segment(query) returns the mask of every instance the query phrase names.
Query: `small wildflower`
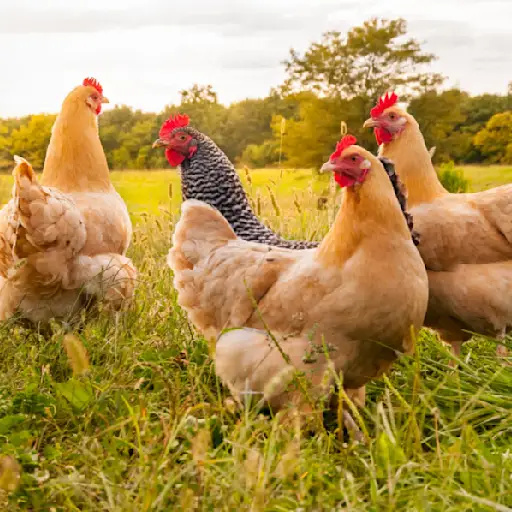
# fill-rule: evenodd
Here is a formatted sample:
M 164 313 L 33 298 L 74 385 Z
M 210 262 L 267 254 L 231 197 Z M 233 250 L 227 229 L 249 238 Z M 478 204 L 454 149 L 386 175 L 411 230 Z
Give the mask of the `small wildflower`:
M 78 338 L 72 335 L 66 335 L 63 341 L 63 345 L 66 351 L 70 365 L 74 375 L 80 375 L 86 373 L 89 368 L 89 358 L 86 349 Z
M 262 468 L 263 464 L 263 458 L 258 450 L 250 450 L 247 455 L 244 466 L 245 470 L 246 485 L 247 489 L 251 489 L 255 487 L 258 481 L 260 472 Z
M 244 171 L 248 182 L 251 187 L 252 185 L 252 178 L 250 172 L 250 171 L 247 166 L 244 166 Z
M 276 469 L 276 471 L 280 478 L 285 479 L 296 475 L 299 471 L 300 453 L 300 446 L 301 424 L 300 415 L 297 410 L 291 410 L 291 418 L 293 422 L 294 436 L 292 440 L 287 445 Z
M 197 433 L 192 442 L 192 453 L 193 459 L 196 464 L 201 465 L 206 460 L 207 456 L 207 452 L 209 448 L 211 440 L 211 436 L 209 430 L 205 429 L 200 429 Z
M 277 199 L 273 192 L 267 184 L 267 187 L 271 200 L 273 206 L 277 217 L 281 215 L 281 211 L 277 201 Z
M 294 204 L 299 214 L 302 213 L 302 209 L 299 201 L 296 195 L 294 193 Z
M 20 479 L 21 469 L 20 465 L 17 463 L 15 459 L 9 456 L 0 456 L 0 490 L 7 493 L 11 493 L 16 490 L 19 484 Z
M 276 472 L 281 479 L 286 479 L 296 475 L 299 469 L 300 453 L 300 444 L 298 439 L 293 439 L 286 447 L 283 455 L 282 456 L 276 469 Z

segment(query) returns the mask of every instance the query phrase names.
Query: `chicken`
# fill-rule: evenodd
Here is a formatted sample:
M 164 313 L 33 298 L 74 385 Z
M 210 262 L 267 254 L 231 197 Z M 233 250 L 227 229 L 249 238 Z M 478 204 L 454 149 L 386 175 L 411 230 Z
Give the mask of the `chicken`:
M 317 247 L 319 242 L 295 241 L 284 239 L 262 224 L 252 210 L 236 170 L 225 154 L 210 138 L 188 125 L 190 120 L 186 114 L 168 118 L 161 128 L 158 139 L 154 142 L 153 147 L 166 147 L 165 154 L 172 167 L 180 166 L 183 200 L 194 199 L 204 201 L 220 211 L 230 224 L 237 235 L 245 240 L 294 249 Z
M 282 385 L 269 394 L 264 385 L 288 373 L 289 366 L 302 370 L 310 376 L 316 393 L 324 392 L 323 375 L 332 363 L 335 370 L 343 372 L 343 384 L 349 390 L 357 390 L 389 368 L 401 353 L 410 353 L 414 346 L 414 334 L 423 323 L 428 297 L 428 288 L 425 267 L 413 242 L 409 228 L 384 167 L 378 159 L 356 144 L 355 137 L 345 136 L 322 169 L 334 171 L 337 183 L 346 189 L 335 223 L 318 248 L 295 251 L 241 240 L 218 211 L 203 202 L 189 199 L 183 203 L 181 219 L 176 226 L 168 262 L 174 273 L 174 282 L 179 302 L 196 328 L 209 340 L 216 340 L 216 369 L 219 376 L 239 400 L 244 393 L 266 393 L 265 398 L 272 407 L 279 408 L 289 400 L 300 402 L 300 395 L 287 393 Z M 269 338 L 266 327 L 281 341 L 279 349 Z M 324 341 L 330 357 L 326 357 L 322 348 Z M 245 328 L 241 331 L 222 332 L 231 328 Z M 289 362 L 283 356 L 281 350 L 288 354 Z
M 398 174 L 408 190 L 408 204 L 421 240 L 419 249 L 428 271 L 430 296 L 426 325 L 437 330 L 442 338 L 451 344 L 455 354 L 459 356 L 462 343 L 471 337 L 469 331 L 503 338 L 512 325 L 512 185 L 501 186 L 484 192 L 457 194 L 448 193 L 438 179 L 418 124 L 414 117 L 396 105 L 398 98 L 394 93 L 380 99 L 364 126 L 373 128 L 378 142 L 381 146 L 380 154 L 394 162 Z M 506 355 L 505 347 L 498 345 L 498 354 Z
M 99 83 L 93 79 L 87 79 L 67 96 L 53 128 L 40 184 L 29 162 L 19 157 L 15 158 L 13 197 L 0 213 L 0 319 L 4 320 L 17 312 L 35 322 L 44 322 L 53 317 L 68 317 L 80 309 L 85 297 L 103 298 L 112 308 L 118 308 L 133 295 L 136 281 L 136 269 L 125 255 L 131 239 L 132 228 L 126 205 L 111 184 L 108 167 L 98 133 L 97 116 L 101 111 L 102 103 L 108 102 Z

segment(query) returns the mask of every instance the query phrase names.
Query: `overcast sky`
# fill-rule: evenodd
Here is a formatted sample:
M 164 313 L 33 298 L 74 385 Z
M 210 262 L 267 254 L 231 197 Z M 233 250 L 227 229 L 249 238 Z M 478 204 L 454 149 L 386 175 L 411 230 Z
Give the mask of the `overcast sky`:
M 447 85 L 456 85 L 473 93 L 490 92 L 505 93 L 512 76 L 512 0 L 173 0 L 86 0 L 80 3 L 69 0 L 0 0 L 0 116 L 15 116 L 41 112 L 57 112 L 66 94 L 86 76 L 94 76 L 103 84 L 105 93 L 113 104 L 125 104 L 148 111 L 160 111 L 165 105 L 178 99 L 178 91 L 195 83 L 212 84 L 222 103 L 266 95 L 271 87 L 280 84 L 284 76 L 282 63 L 291 47 L 303 51 L 325 31 L 334 29 L 344 31 L 371 17 L 404 18 L 409 21 L 409 34 L 425 42 L 424 48 L 439 56 L 433 68 L 448 76 Z

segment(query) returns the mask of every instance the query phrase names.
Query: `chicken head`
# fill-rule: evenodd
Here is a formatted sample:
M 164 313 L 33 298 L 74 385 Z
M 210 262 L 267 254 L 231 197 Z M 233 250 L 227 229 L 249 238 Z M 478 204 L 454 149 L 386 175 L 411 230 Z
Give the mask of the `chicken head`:
M 343 138 L 338 144 L 335 151 L 327 162 L 321 167 L 321 172 L 329 171 L 333 171 L 337 183 L 342 187 L 350 187 L 357 183 L 362 183 L 365 179 L 371 167 L 371 162 L 365 155 L 360 152 L 357 146 L 352 147 L 356 142 L 355 137 L 348 135 Z
M 378 144 L 388 143 L 397 138 L 406 128 L 408 123 L 414 122 L 414 119 L 402 109 L 395 104 L 398 102 L 398 96 L 394 93 L 383 96 L 380 98 L 377 104 L 371 111 L 371 117 L 364 122 L 364 128 L 374 128 L 375 136 Z
M 109 100 L 103 94 L 103 88 L 97 80 L 93 78 L 86 78 L 83 82 L 84 94 L 86 95 L 85 102 L 88 107 L 98 116 L 101 112 L 102 108 L 102 104 L 109 103 Z
M 195 154 L 197 150 L 197 141 L 194 136 L 194 131 L 188 127 L 189 121 L 189 116 L 179 114 L 169 118 L 162 126 L 159 133 L 159 137 L 152 145 L 153 148 L 162 147 L 166 148 L 165 152 L 167 160 L 173 168 L 181 164 L 185 158 L 189 158 Z

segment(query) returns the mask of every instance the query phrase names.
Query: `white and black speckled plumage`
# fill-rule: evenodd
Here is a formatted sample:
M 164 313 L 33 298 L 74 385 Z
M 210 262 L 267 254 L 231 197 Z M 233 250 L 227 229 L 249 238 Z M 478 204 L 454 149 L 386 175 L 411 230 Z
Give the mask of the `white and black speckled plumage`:
M 283 239 L 262 223 L 253 212 L 240 179 L 228 157 L 222 151 L 209 137 L 190 127 L 181 127 L 176 129 L 190 134 L 194 139 L 193 143 L 197 143 L 197 150 L 193 156 L 184 160 L 181 164 L 181 183 L 183 200 L 196 199 L 205 202 L 220 211 L 232 227 L 238 237 L 248 241 L 263 243 L 268 245 L 294 249 L 302 249 L 318 247 L 319 242 L 296 241 Z
M 250 241 L 297 250 L 317 247 L 320 242 L 312 241 L 299 241 L 283 239 L 260 221 L 254 213 L 250 205 L 240 179 L 233 165 L 225 154 L 210 138 L 191 127 L 181 127 L 176 129 L 190 134 L 194 139 L 190 142 L 197 145 L 197 150 L 192 157 L 187 158 L 180 164 L 182 193 L 183 200 L 196 199 L 205 202 L 220 211 L 232 227 L 238 237 Z M 408 224 L 415 245 L 419 245 L 419 235 L 413 229 L 413 218 L 406 210 L 406 197 L 404 188 L 395 172 L 393 163 L 388 159 L 380 157 L 381 162 L 393 185 L 396 195 Z
M 420 234 L 414 230 L 414 224 L 412 215 L 407 212 L 407 196 L 405 187 L 396 173 L 394 165 L 392 161 L 384 157 L 377 157 L 383 166 L 392 184 L 396 196 L 410 231 L 414 245 L 418 246 L 420 242 Z

